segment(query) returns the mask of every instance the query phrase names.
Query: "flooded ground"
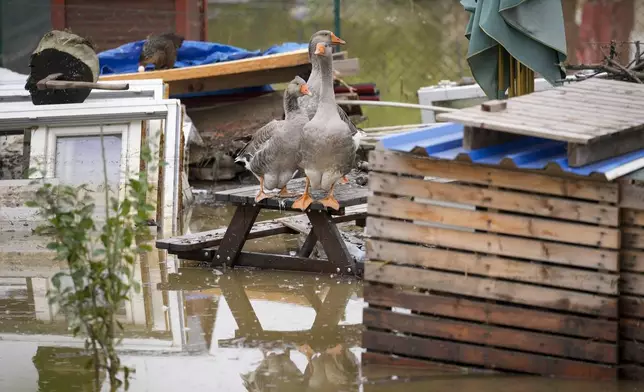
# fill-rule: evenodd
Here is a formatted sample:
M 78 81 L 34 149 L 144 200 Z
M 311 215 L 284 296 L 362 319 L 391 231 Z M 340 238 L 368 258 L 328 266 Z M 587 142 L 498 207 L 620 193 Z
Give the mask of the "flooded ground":
M 213 271 L 180 261 L 162 252 L 154 252 L 137 263 L 136 275 L 143 282 L 141 293 L 131 293 L 131 301 L 122 308 L 119 317 L 127 329 L 120 350 L 124 363 L 137 369 L 131 391 L 393 391 L 402 387 L 409 391 L 434 391 L 457 390 L 471 392 L 507 390 L 518 391 L 638 391 L 641 387 L 632 383 L 588 383 L 528 377 L 469 376 L 379 367 L 361 367 L 361 328 L 363 303 L 361 281 L 336 276 L 262 271 Z M 68 334 L 65 321 L 47 301 L 46 294 L 50 278 L 58 269 L 40 241 L 29 236 L 27 230 L 4 234 L 2 250 L 11 248 L 13 253 L 0 253 L 0 391 L 90 391 L 92 383 L 92 372 L 83 369 L 87 359 L 82 352 L 82 340 L 73 338 Z M 232 208 L 195 206 L 185 222 L 191 232 L 216 228 L 226 224 L 232 213 Z M 286 235 L 251 242 L 247 248 L 275 252 L 288 252 L 297 248 L 298 236 Z M 272 219 L 279 213 L 263 214 L 262 219 Z

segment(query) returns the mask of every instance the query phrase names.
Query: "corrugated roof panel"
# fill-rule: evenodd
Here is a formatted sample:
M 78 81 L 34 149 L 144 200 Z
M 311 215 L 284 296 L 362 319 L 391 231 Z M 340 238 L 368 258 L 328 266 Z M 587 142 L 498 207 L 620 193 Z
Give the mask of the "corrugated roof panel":
M 386 149 L 409 152 L 415 149 L 424 149 L 428 156 L 439 159 L 452 160 L 465 160 L 475 163 L 490 165 L 500 165 L 526 169 L 547 170 L 553 169 L 582 176 L 591 176 L 611 180 L 640 169 L 644 167 L 644 149 L 599 162 L 576 168 L 569 167 L 567 163 L 566 143 L 564 142 L 534 137 L 522 137 L 513 141 L 484 148 L 468 151 L 462 148 L 463 132 L 463 125 L 455 123 L 440 123 L 428 127 L 383 137 L 378 142 Z

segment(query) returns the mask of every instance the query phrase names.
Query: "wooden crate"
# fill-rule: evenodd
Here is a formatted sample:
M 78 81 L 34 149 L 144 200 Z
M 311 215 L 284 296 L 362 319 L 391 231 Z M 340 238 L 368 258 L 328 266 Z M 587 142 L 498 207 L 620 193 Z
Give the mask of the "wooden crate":
M 597 379 L 617 378 L 618 352 L 618 297 L 620 233 L 619 226 L 619 184 L 425 158 L 401 153 L 375 151 L 370 154 L 370 187 L 373 193 L 368 202 L 367 234 L 372 238 L 368 241 L 364 296 L 369 306 L 364 311 L 366 363 L 395 362 L 420 366 L 438 363 L 450 366 L 489 369 L 518 373 Z M 451 181 L 426 180 L 428 176 Z
M 622 247 L 620 263 L 620 320 L 619 324 L 620 338 L 620 369 L 622 378 L 644 380 L 644 204 L 639 200 L 644 194 L 644 188 L 639 187 L 628 184 L 623 184 L 620 188 L 621 192 L 620 205 L 622 206 L 621 213 Z

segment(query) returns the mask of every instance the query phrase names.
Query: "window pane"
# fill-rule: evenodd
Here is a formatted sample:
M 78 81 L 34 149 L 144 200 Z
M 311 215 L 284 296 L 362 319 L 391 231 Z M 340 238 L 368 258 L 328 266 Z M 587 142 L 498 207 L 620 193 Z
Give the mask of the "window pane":
M 55 175 L 59 180 L 61 184 L 74 185 L 88 184 L 90 189 L 101 193 L 96 195 L 97 203 L 104 206 L 104 176 L 100 136 L 74 136 L 72 137 L 58 137 L 56 144 L 56 154 Z M 112 196 L 116 197 L 120 178 L 121 145 L 122 145 L 121 135 L 104 135 L 105 154 L 107 163 L 107 181 Z

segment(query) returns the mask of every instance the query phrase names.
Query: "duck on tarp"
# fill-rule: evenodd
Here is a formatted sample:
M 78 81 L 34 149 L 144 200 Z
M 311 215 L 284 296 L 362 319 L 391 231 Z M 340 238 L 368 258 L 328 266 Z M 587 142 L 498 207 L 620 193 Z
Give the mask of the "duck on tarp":
M 272 46 L 265 51 L 257 50 L 252 51 L 233 46 L 210 42 L 192 41 L 186 40 L 178 50 L 175 68 L 179 68 L 252 58 L 293 51 L 307 48 L 307 44 L 289 42 Z M 100 75 L 128 73 L 134 73 L 138 71 L 138 63 L 144 40 L 123 44 L 122 46 L 99 53 Z M 207 95 L 223 95 L 252 92 L 269 92 L 274 91 L 269 84 L 263 86 L 187 94 L 172 97 L 191 97 Z M 151 65 L 146 68 L 146 71 L 153 69 Z

